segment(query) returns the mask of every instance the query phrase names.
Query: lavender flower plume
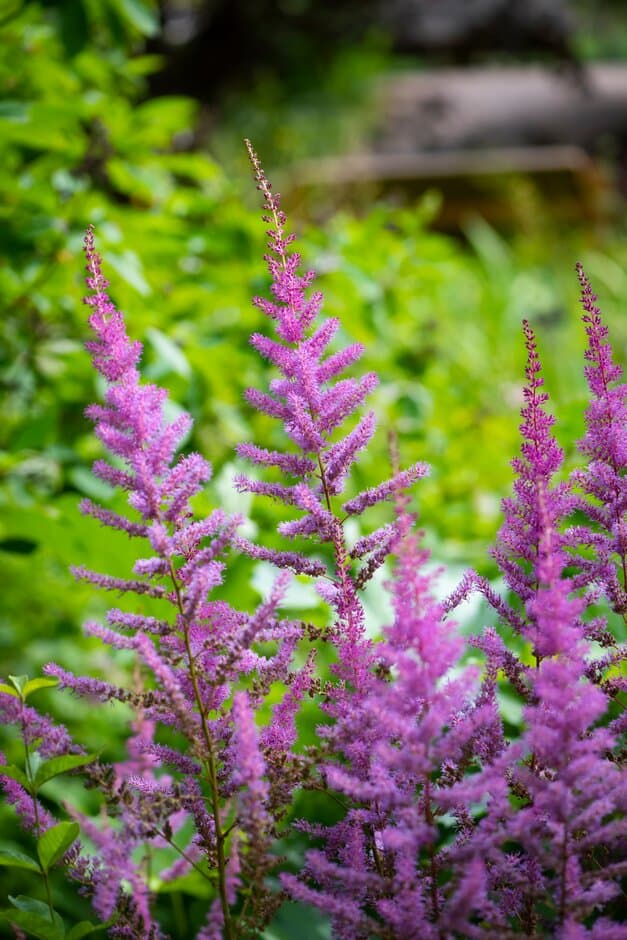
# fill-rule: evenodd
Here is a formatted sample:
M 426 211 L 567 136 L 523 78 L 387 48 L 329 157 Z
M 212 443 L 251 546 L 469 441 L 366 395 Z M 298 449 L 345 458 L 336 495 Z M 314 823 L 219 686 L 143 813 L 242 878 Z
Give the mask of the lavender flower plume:
M 627 384 L 621 382 L 622 368 L 613 361 L 608 333 L 589 281 L 581 265 L 576 265 L 581 288 L 581 300 L 588 345 L 585 355 L 588 364 L 584 370 L 592 399 L 586 413 L 586 432 L 579 444 L 580 451 L 588 458 L 587 467 L 573 473 L 572 480 L 584 493 L 584 499 L 579 500 L 579 506 L 590 519 L 589 526 L 576 528 L 573 533 L 580 543 L 593 548 L 593 558 L 579 560 L 584 580 L 589 584 L 601 585 L 616 612 L 627 618 L 627 475 Z
M 378 648 L 379 676 L 369 687 L 368 695 L 347 701 L 328 737 L 339 760 L 324 764 L 321 775 L 329 791 L 340 794 L 347 811 L 339 823 L 329 828 L 313 827 L 311 832 L 323 841 L 324 850 L 309 850 L 302 875 L 283 875 L 283 882 L 292 897 L 321 909 L 331 917 L 334 937 L 346 938 L 374 936 L 402 940 L 471 934 L 473 918 L 485 909 L 486 874 L 478 855 L 456 855 L 454 846 L 442 847 L 437 824 L 446 804 L 461 818 L 460 831 L 465 830 L 469 802 L 479 800 L 490 783 L 484 774 L 479 785 L 465 791 L 463 804 L 455 786 L 471 765 L 478 769 L 503 747 L 495 699 L 486 696 L 471 704 L 472 674 L 467 671 L 455 679 L 450 674 L 461 653 L 461 641 L 452 623 L 444 621 L 442 607 L 432 598 L 433 577 L 424 569 L 429 557 L 413 530 L 414 520 L 397 490 L 396 565 L 391 589 L 395 616 Z M 455 871 L 445 888 L 440 885 L 442 871 Z
M 524 326 L 528 355 L 524 396 L 521 455 L 513 463 L 518 474 L 513 498 L 504 502 L 506 516 L 495 555 L 508 584 L 522 606 L 522 614 L 510 615 L 511 607 L 488 598 L 504 620 L 531 644 L 535 666 L 529 667 L 506 650 L 494 632 L 488 631 L 477 644 L 487 653 L 487 680 L 501 668 L 524 700 L 525 733 L 495 754 L 489 773 L 510 785 L 497 791 L 486 814 L 469 837 L 466 850 L 482 856 L 486 865 L 486 906 L 484 916 L 491 933 L 511 931 L 515 921 L 526 934 L 534 934 L 541 922 L 553 936 L 575 935 L 581 926 L 616 895 L 621 866 L 618 847 L 626 832 L 621 815 L 626 795 L 613 755 L 615 740 L 611 731 L 597 726 L 607 711 L 608 699 L 602 688 L 591 684 L 585 613 L 590 599 L 576 592 L 581 579 L 567 574 L 573 537 L 560 531 L 576 501 L 562 484 L 553 485 L 552 476 L 560 468 L 562 455 L 549 430 L 553 422 L 542 407 L 546 400 L 533 333 L 526 322 Z M 603 862 L 599 855 L 601 845 L 609 846 Z M 513 841 L 517 854 L 505 851 Z M 514 810 L 511 795 L 519 802 Z
M 137 855 L 165 844 L 179 853 L 169 869 L 182 873 L 201 859 L 215 872 L 215 902 L 210 920 L 228 940 L 265 922 L 275 901 L 263 875 L 277 862 L 269 851 L 274 834 L 273 814 L 280 815 L 297 781 L 293 770 L 283 779 L 293 758 L 288 752 L 294 740 L 294 711 L 308 684 L 294 681 L 288 705 L 274 710 L 268 732 L 283 742 L 282 759 L 271 761 L 260 777 L 242 779 L 241 774 L 263 758 L 256 744 L 252 709 L 259 707 L 272 684 L 291 677 L 290 664 L 302 632 L 295 624 L 280 621 L 276 614 L 284 587 L 283 582 L 253 614 L 245 614 L 210 596 L 224 581 L 224 558 L 240 521 L 217 509 L 204 519 L 195 520 L 190 502 L 210 478 L 211 466 L 198 454 L 174 455 L 192 420 L 186 414 L 169 424 L 165 417 L 166 391 L 141 381 L 138 364 L 142 346 L 128 339 L 124 319 L 109 299 L 90 228 L 85 241 L 92 313 L 89 320 L 96 337 L 88 343 L 94 365 L 106 380 L 105 403 L 91 406 L 87 412 L 112 460 L 97 460 L 93 472 L 127 492 L 131 511 L 130 518 L 85 500 L 81 509 L 97 521 L 145 542 L 131 579 L 75 568 L 75 575 L 105 589 L 150 598 L 159 609 L 158 616 L 112 609 L 106 626 L 89 623 L 85 630 L 113 648 L 135 651 L 140 675 L 151 676 L 131 691 L 104 680 L 76 677 L 52 663 L 45 672 L 58 678 L 62 687 L 106 701 L 114 699 L 131 704 L 150 731 L 147 753 L 140 754 L 130 737 L 131 759 L 109 770 L 101 764 L 91 775 L 110 807 L 122 806 L 122 825 L 85 822 L 100 852 L 92 868 L 92 891 L 97 912 L 103 917 L 116 910 L 121 917 L 115 930 L 156 937 L 160 931 L 151 912 L 152 894 Z M 256 884 L 256 897 L 241 925 L 234 910 L 241 872 Z M 152 740 L 161 725 L 174 729 L 186 753 Z M 175 841 L 179 821 L 192 820 L 197 831 L 188 846 Z M 249 704 L 233 692 L 244 677 L 254 685 Z M 166 758 L 172 773 L 153 774 L 153 756 Z M 253 797 L 260 787 L 273 794 L 266 807 Z M 129 908 L 123 883 L 131 883 L 136 898 Z M 275 652 L 262 654 L 255 644 L 272 643 Z M 225 820 L 238 811 L 237 818 L 227 831 Z M 305 558 L 312 573 L 325 570 Z M 271 460 L 271 455 L 258 453 L 259 460 Z
M 299 274 L 300 256 L 290 250 L 295 236 L 286 233 L 286 218 L 250 142 L 246 142 L 259 190 L 264 195 L 265 222 L 269 225 L 267 262 L 272 281 L 272 300 L 255 297 L 254 302 L 275 325 L 276 339 L 256 332 L 250 340 L 255 349 L 277 369 L 280 377 L 271 380 L 269 393 L 249 389 L 247 400 L 261 411 L 282 421 L 292 449 L 268 451 L 250 442 L 239 446 L 238 453 L 261 467 L 273 466 L 289 478 L 287 485 L 239 477 L 236 482 L 238 490 L 267 496 L 303 512 L 303 516 L 280 523 L 279 532 L 289 538 L 303 538 L 331 548 L 334 561 L 330 569 L 317 557 L 311 560 L 302 552 L 283 551 L 242 541 L 238 545 L 253 558 L 272 561 L 279 567 L 324 578 L 319 583 L 321 596 L 335 609 L 336 621 L 328 636 L 337 649 L 336 677 L 341 681 L 334 695 L 342 698 L 341 686 L 366 689 L 373 657 L 364 630 L 364 614 L 358 593 L 389 554 L 390 534 L 386 529 L 369 540 L 367 553 L 352 556 L 347 549 L 343 526 L 346 514 L 361 515 L 365 509 L 418 479 L 427 469 L 420 463 L 380 486 L 337 506 L 353 467 L 375 432 L 375 413 L 367 411 L 348 432 L 342 427 L 362 406 L 378 381 L 371 372 L 358 379 L 339 377 L 362 356 L 358 343 L 330 355 L 326 352 L 340 325 L 336 319 L 319 319 L 323 296 L 318 291 L 308 295 L 314 272 Z M 342 706 L 329 701 L 328 709 L 332 715 Z

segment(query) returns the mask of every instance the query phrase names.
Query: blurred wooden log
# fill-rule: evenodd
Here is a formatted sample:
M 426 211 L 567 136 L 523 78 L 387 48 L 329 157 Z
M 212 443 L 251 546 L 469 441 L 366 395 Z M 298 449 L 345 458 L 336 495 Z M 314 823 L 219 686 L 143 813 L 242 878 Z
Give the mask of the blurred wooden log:
M 469 68 L 407 73 L 382 80 L 376 96 L 378 119 L 372 146 L 378 152 L 414 152 L 419 150 L 448 149 L 488 146 L 519 146 L 575 144 L 592 152 L 597 151 L 607 137 L 627 143 L 627 66 L 622 64 L 597 64 L 577 73 L 537 66 Z
M 502 228 L 520 224 L 525 212 L 534 211 L 534 202 L 550 206 L 551 217 L 563 222 L 584 221 L 594 223 L 601 218 L 609 187 L 607 180 L 594 160 L 581 148 L 566 145 L 549 147 L 485 148 L 468 151 L 441 151 L 437 153 L 399 154 L 361 154 L 303 162 L 296 167 L 289 179 L 285 194 L 289 206 L 302 212 L 314 205 L 322 216 L 342 205 L 358 208 L 383 198 L 407 205 L 432 189 L 443 195 L 436 221 L 438 227 L 451 231 L 459 230 L 471 216 L 479 214 L 491 223 Z M 521 178 L 531 178 L 532 194 L 527 206 L 520 206 Z
M 384 79 L 374 96 L 375 128 L 363 152 L 303 162 L 295 168 L 290 182 L 295 199 L 302 188 L 322 183 L 343 200 L 359 203 L 361 198 L 392 193 L 400 198 L 417 195 L 431 187 L 444 194 L 443 224 L 456 228 L 471 211 L 479 211 L 498 224 L 512 215 L 499 183 L 514 177 L 530 177 L 536 190 L 551 202 L 551 213 L 566 219 L 596 219 L 603 211 L 610 182 L 597 157 L 613 157 L 618 173 L 627 173 L 627 65 L 592 65 L 580 77 L 537 66 L 454 69 L 409 73 Z

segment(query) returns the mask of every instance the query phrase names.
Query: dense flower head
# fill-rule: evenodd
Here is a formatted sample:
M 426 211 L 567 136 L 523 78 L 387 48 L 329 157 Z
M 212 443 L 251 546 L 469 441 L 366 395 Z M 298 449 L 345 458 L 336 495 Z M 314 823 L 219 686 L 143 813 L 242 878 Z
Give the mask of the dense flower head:
M 286 232 L 286 218 L 250 142 L 246 142 L 260 192 L 264 195 L 265 222 L 270 225 L 267 260 L 271 281 L 272 302 L 255 297 L 255 303 L 276 325 L 277 340 L 256 332 L 250 342 L 278 370 L 279 376 L 270 382 L 270 393 L 248 390 L 247 399 L 254 407 L 281 421 L 293 448 L 269 451 L 251 442 L 240 445 L 237 453 L 261 467 L 274 467 L 287 478 L 285 484 L 239 476 L 235 483 L 240 490 L 272 498 L 303 514 L 279 523 L 279 533 L 289 539 L 309 540 L 314 549 L 328 545 L 333 563 L 299 550 L 284 551 L 238 539 L 238 546 L 255 559 L 275 562 L 278 567 L 319 578 L 317 586 L 321 597 L 334 608 L 335 622 L 328 635 L 338 653 L 333 667 L 338 683 L 325 708 L 334 718 L 343 710 L 346 688 L 366 690 L 374 661 L 371 646 L 365 634 L 365 619 L 359 592 L 390 555 L 394 525 L 385 527 L 361 539 L 357 550 L 348 551 L 343 525 L 347 515 L 360 516 L 368 507 L 393 498 L 398 489 L 409 486 L 427 472 L 425 464 L 417 464 L 382 484 L 340 503 L 353 466 L 370 442 L 377 426 L 373 411 L 366 411 L 347 432 L 343 424 L 361 408 L 378 382 L 373 372 L 359 378 L 339 377 L 359 360 L 363 350 L 358 343 L 331 353 L 327 351 L 339 328 L 337 319 L 319 317 L 323 296 L 318 292 L 307 295 L 314 274 L 298 275 L 300 256 L 290 251 L 294 237 Z
M 551 551 L 560 555 L 563 549 L 563 541 L 559 533 L 559 526 L 573 507 L 573 499 L 565 483 L 554 483 L 553 478 L 561 468 L 564 454 L 551 433 L 555 420 L 543 407 L 549 399 L 543 388 L 544 384 L 534 333 L 528 322 L 524 320 L 523 327 L 528 358 L 525 372 L 527 381 L 523 390 L 524 404 L 521 410 L 522 421 L 520 428 L 522 441 L 520 454 L 511 462 L 517 476 L 514 485 L 514 496 L 503 501 L 505 521 L 500 531 L 494 556 L 506 579 L 508 586 L 525 602 L 534 596 L 536 585 L 534 566 L 543 532 L 549 527 L 553 533 Z
M 460 833 L 465 819 L 454 787 L 469 765 L 487 763 L 501 748 L 500 725 L 494 699 L 486 696 L 473 702 L 473 676 L 469 670 L 456 677 L 451 674 L 462 648 L 453 623 L 445 621 L 443 607 L 433 598 L 434 576 L 426 567 L 429 557 L 414 530 L 415 521 L 397 489 L 397 516 L 393 546 L 397 557 L 391 591 L 395 616 L 376 652 L 382 669 L 366 695 L 346 704 L 329 736 L 341 761 L 327 763 L 322 770 L 326 788 L 340 793 L 348 809 L 343 819 L 332 828 L 316 828 L 313 833 L 324 840 L 324 851 L 310 850 L 301 878 L 286 874 L 283 881 L 293 897 L 320 908 L 331 917 L 335 937 L 379 937 L 407 940 L 416 936 L 436 938 L 469 929 L 472 915 L 481 909 L 485 874 L 477 856 L 466 857 L 445 890 L 440 885 L 440 874 L 455 856 L 454 847 L 442 848 L 439 826 L 446 793 L 454 814 L 460 813 Z M 478 786 L 473 797 L 480 801 L 482 790 Z
M 614 609 L 625 617 L 627 612 L 627 384 L 621 381 L 623 369 L 613 361 L 608 333 L 589 281 L 582 267 L 578 264 L 577 271 L 581 287 L 581 299 L 588 344 L 585 354 L 587 364 L 584 370 L 591 395 L 591 400 L 586 413 L 586 432 L 579 444 L 581 452 L 589 459 L 586 467 L 573 473 L 573 482 L 583 491 L 585 498 L 579 501 L 579 506 L 589 518 L 591 525 L 573 530 L 578 543 L 591 546 L 594 556 L 592 560 L 582 559 L 583 579 L 589 584 L 600 585 L 605 591 Z

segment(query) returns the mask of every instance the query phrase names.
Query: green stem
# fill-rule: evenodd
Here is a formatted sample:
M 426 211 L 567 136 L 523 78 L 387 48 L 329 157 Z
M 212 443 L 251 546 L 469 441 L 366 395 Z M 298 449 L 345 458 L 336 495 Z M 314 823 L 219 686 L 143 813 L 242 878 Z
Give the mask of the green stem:
M 211 735 L 202 699 L 194 657 L 192 652 L 189 632 L 190 624 L 185 614 L 181 592 L 172 561 L 168 559 L 169 571 L 174 588 L 178 607 L 183 625 L 183 638 L 189 665 L 189 673 L 200 718 L 203 736 L 206 748 L 206 756 L 202 756 L 201 760 L 209 783 L 212 812 L 215 827 L 218 869 L 218 888 L 224 923 L 224 940 L 235 940 L 235 936 L 227 894 L 226 875 L 226 861 L 224 847 L 226 836 L 221 826 L 220 813 L 219 792 L 214 744 Z
M 27 742 L 27 734 L 26 723 L 23 710 L 24 708 L 24 701 L 22 698 L 22 713 L 21 718 L 22 734 L 22 738 L 24 746 L 25 762 L 25 770 L 31 789 L 30 795 L 33 802 L 33 810 L 35 819 L 37 839 L 42 835 L 42 829 L 37 798 L 33 786 L 33 781 L 34 777 L 30 757 L 30 751 Z M 54 910 L 52 898 L 50 882 L 47 870 L 40 866 L 40 870 L 43 878 L 51 922 L 54 923 Z

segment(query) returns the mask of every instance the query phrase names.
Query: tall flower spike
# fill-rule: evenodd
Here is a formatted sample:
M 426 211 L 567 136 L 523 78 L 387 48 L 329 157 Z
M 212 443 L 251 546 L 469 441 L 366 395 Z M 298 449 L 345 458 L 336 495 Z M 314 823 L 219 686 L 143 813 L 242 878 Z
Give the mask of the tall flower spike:
M 109 805 L 123 806 L 123 833 L 115 826 L 92 826 L 102 860 L 93 870 L 108 904 L 124 905 L 123 891 L 106 886 L 108 865 L 133 874 L 136 895 L 143 905 L 137 916 L 147 924 L 151 897 L 143 867 L 134 863 L 140 847 L 170 840 L 177 820 L 194 821 L 197 832 L 171 870 L 182 871 L 201 855 L 217 878 L 216 897 L 211 916 L 225 940 L 233 940 L 240 930 L 234 911 L 240 869 L 249 874 L 253 858 L 257 871 L 268 871 L 277 861 L 269 852 L 271 826 L 261 835 L 244 839 L 253 823 L 252 810 L 242 797 L 242 819 L 226 830 L 224 821 L 235 806 L 239 771 L 232 746 L 233 728 L 246 727 L 246 710 L 232 692 L 244 675 L 251 686 L 251 707 L 258 708 L 274 683 L 291 678 L 290 662 L 303 628 L 279 620 L 275 613 L 286 585 L 283 580 L 254 614 L 241 614 L 224 601 L 211 599 L 211 593 L 223 582 L 223 558 L 239 522 L 217 509 L 205 519 L 194 521 L 190 501 L 211 476 L 211 466 L 198 454 L 174 455 L 192 421 L 187 414 L 169 424 L 165 418 L 166 391 L 141 381 L 138 364 L 142 346 L 129 340 L 123 318 L 109 299 L 91 228 L 85 238 L 91 311 L 89 321 L 96 337 L 88 343 L 95 366 L 107 381 L 105 403 L 87 409 L 98 436 L 113 459 L 97 461 L 93 470 L 102 478 L 127 491 L 133 519 L 85 500 L 82 511 L 133 538 L 142 537 L 145 556 L 135 561 L 132 578 L 109 576 L 77 567 L 75 575 L 102 588 L 134 594 L 159 609 L 157 615 L 111 610 L 107 626 L 88 624 L 86 630 L 115 649 L 134 650 L 142 670 L 149 672 L 154 688 L 130 691 L 101 680 L 77 678 L 51 663 L 45 671 L 60 678 L 60 686 L 108 700 L 129 702 L 151 727 L 171 726 L 182 739 L 185 753 L 148 742 L 170 765 L 173 775 L 107 772 L 103 767 L 91 774 Z M 284 731 L 283 761 L 269 761 L 265 775 L 273 796 L 272 811 L 280 815 L 298 780 L 290 768 L 289 785 L 281 778 L 294 761 L 290 751 L 294 709 L 287 703 L 272 716 L 276 732 Z M 275 901 L 270 885 L 258 878 L 255 903 L 246 910 L 247 925 L 255 930 Z M 258 642 L 274 646 L 273 654 L 262 654 L 253 647 Z M 307 682 L 295 683 L 292 698 L 304 695 Z M 234 849 L 239 829 L 241 849 Z
M 552 478 L 562 465 L 563 453 L 551 432 L 555 419 L 544 410 L 543 406 L 548 400 L 548 395 L 542 390 L 544 383 L 534 335 L 528 321 L 523 321 L 523 328 L 528 356 L 526 371 L 527 383 L 523 391 L 525 403 L 521 410 L 522 422 L 520 426 L 522 441 L 520 455 L 511 461 L 517 476 L 514 486 L 514 497 L 504 500 L 505 521 L 500 531 L 494 556 L 504 574 L 509 587 L 524 601 L 534 596 L 536 586 L 535 564 L 545 521 L 555 533 L 554 548 L 560 552 L 562 541 L 557 532 L 558 525 L 573 507 L 573 501 L 565 484 L 552 485 Z
M 300 552 L 285 552 L 240 541 L 240 547 L 254 558 L 274 561 L 277 566 L 301 573 L 326 576 L 320 586 L 322 596 L 334 606 L 337 616 L 333 638 L 338 650 L 337 675 L 357 688 L 366 683 L 370 654 L 364 633 L 364 615 L 357 593 L 385 559 L 389 551 L 390 533 L 385 529 L 371 539 L 363 556 L 350 555 L 344 542 L 343 517 L 361 514 L 369 505 L 392 497 L 398 486 L 408 486 L 426 472 L 425 464 L 417 464 L 384 484 L 338 506 L 337 499 L 343 492 L 351 467 L 372 438 L 376 424 L 373 412 L 366 413 L 348 434 L 340 430 L 345 421 L 360 408 L 378 381 L 372 372 L 360 378 L 337 378 L 361 356 L 362 348 L 357 344 L 327 356 L 326 352 L 340 325 L 334 318 L 317 321 L 323 297 L 318 291 L 306 296 L 314 273 L 299 274 L 300 256 L 289 249 L 295 236 L 286 233 L 286 218 L 250 142 L 246 141 L 258 186 L 264 197 L 264 221 L 269 225 L 267 262 L 272 281 L 273 300 L 255 298 L 254 302 L 276 325 L 277 340 L 255 332 L 251 344 L 276 367 L 281 376 L 270 383 L 270 394 L 249 390 L 248 401 L 259 410 L 282 421 L 294 448 L 286 451 L 266 451 L 251 443 L 240 445 L 238 453 L 261 467 L 273 466 L 289 478 L 286 484 L 260 482 L 243 476 L 236 481 L 239 490 L 268 496 L 302 512 L 302 517 L 281 523 L 279 531 L 288 538 L 303 537 L 330 546 L 334 559 L 332 569 Z
M 429 558 L 413 528 L 415 521 L 401 496 L 397 506 L 396 562 L 391 591 L 395 616 L 378 648 L 382 669 L 365 698 L 354 701 L 337 720 L 331 736 L 339 761 L 322 767 L 326 787 L 340 793 L 347 810 L 344 819 L 330 828 L 317 827 L 314 834 L 324 841 L 324 850 L 309 851 L 302 876 L 283 875 L 283 882 L 294 898 L 318 907 L 332 918 L 333 936 L 349 939 L 374 936 L 394 940 L 408 940 L 458 935 L 471 936 L 471 918 L 484 908 L 483 886 L 486 874 L 479 859 L 467 853 L 458 857 L 453 844 L 443 848 L 439 833 L 440 820 L 447 808 L 459 818 L 462 833 L 471 802 L 480 801 L 489 784 L 485 774 L 479 786 L 467 787 L 462 802 L 455 787 L 471 764 L 478 769 L 501 748 L 500 723 L 493 698 L 470 705 L 472 677 L 468 671 L 454 678 L 450 674 L 461 653 L 461 639 L 432 595 L 433 576 L 424 568 Z M 444 887 L 441 874 L 455 870 Z
M 590 545 L 594 554 L 593 560 L 580 560 L 584 580 L 589 584 L 597 584 L 603 587 L 615 611 L 627 619 L 627 423 L 627 384 L 621 382 L 622 368 L 613 361 L 608 333 L 589 281 L 579 263 L 577 272 L 581 287 L 581 300 L 588 345 L 585 355 L 588 364 L 584 370 L 592 398 L 586 414 L 586 432 L 579 444 L 580 451 L 590 460 L 587 467 L 574 473 L 572 479 L 580 487 L 587 498 L 581 500 L 579 506 L 590 519 L 591 527 L 580 527 L 573 531 L 580 543 Z
M 522 604 L 522 623 L 517 630 L 532 644 L 536 667 L 519 664 L 503 648 L 495 634 L 487 632 L 478 644 L 488 655 L 488 674 L 501 668 L 525 701 L 525 730 L 498 755 L 490 772 L 500 771 L 502 781 L 508 780 L 512 793 L 502 787 L 468 842 L 468 849 L 483 858 L 487 867 L 487 898 L 494 902 L 485 922 L 492 935 L 506 935 L 516 922 L 526 934 L 535 934 L 540 924 L 554 936 L 588 936 L 582 924 L 617 894 L 616 880 L 621 871 L 618 846 L 626 831 L 619 818 L 624 802 L 624 785 L 611 753 L 616 741 L 609 729 L 595 727 L 608 708 L 607 695 L 589 682 L 588 646 L 584 638 L 587 598 L 576 594 L 577 577 L 566 577 L 572 533 L 563 536 L 558 528 L 576 503 L 562 485 L 553 486 L 551 477 L 561 464 L 561 454 L 550 432 L 552 421 L 542 409 L 547 397 L 541 390 L 540 366 L 532 330 L 524 323 L 528 357 L 524 397 L 521 456 L 512 463 L 518 474 L 514 498 L 504 502 L 506 516 L 495 555 L 510 587 Z M 507 615 L 509 608 L 492 602 L 504 620 L 516 630 L 516 619 Z M 518 848 L 515 856 L 505 850 L 513 841 Z M 518 799 L 514 809 L 511 794 Z

